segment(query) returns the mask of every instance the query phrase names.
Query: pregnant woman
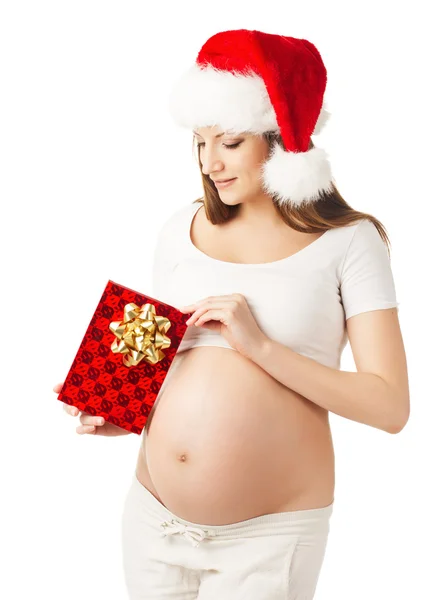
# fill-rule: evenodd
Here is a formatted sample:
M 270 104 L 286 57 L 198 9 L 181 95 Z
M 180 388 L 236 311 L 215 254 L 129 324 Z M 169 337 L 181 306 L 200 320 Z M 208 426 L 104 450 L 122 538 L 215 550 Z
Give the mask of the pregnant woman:
M 409 418 L 409 395 L 407 369 L 385 230 L 377 218 L 349 207 L 334 185 L 325 152 L 312 144 L 311 135 L 319 133 L 329 114 L 322 108 L 327 73 L 317 48 L 306 40 L 245 30 L 219 32 L 206 41 L 189 71 L 176 83 L 169 103 L 175 122 L 194 131 L 204 196 L 175 210 L 162 225 L 155 252 L 153 296 L 188 313 L 188 327 L 144 429 L 136 470 L 125 503 L 122 522 L 123 560 L 129 599 L 270 600 L 313 599 L 325 553 L 334 499 L 334 454 L 328 412 L 392 433 L 400 432 Z M 340 371 L 340 356 L 349 339 L 356 365 L 356 373 Z M 93 416 L 81 415 L 80 434 L 95 423 Z

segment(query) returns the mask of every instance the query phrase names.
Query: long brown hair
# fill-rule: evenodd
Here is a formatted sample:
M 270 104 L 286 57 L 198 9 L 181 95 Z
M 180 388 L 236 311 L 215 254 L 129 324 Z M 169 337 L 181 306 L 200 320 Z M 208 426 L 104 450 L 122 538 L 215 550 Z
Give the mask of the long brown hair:
M 295 230 L 306 233 L 317 233 L 326 231 L 333 228 L 348 226 L 361 219 L 368 219 L 374 224 L 386 246 L 390 256 L 390 241 L 384 226 L 377 218 L 370 214 L 355 210 L 344 200 L 334 183 L 332 183 L 332 191 L 328 193 L 321 193 L 319 200 L 300 207 L 295 207 L 285 204 L 281 206 L 274 202 L 274 206 L 286 224 Z M 204 193 L 203 197 L 196 199 L 193 203 L 199 202 L 204 204 L 206 216 L 212 224 L 219 224 L 233 219 L 239 212 L 239 205 L 229 206 L 222 202 L 215 186 L 210 178 L 202 172 L 202 164 L 200 158 L 200 150 L 198 146 L 198 160 Z M 266 132 L 261 135 L 267 140 L 270 152 L 276 140 L 285 150 L 281 135 L 277 132 Z M 310 140 L 309 150 L 314 147 L 314 143 Z M 194 135 L 192 144 L 196 147 L 196 140 Z

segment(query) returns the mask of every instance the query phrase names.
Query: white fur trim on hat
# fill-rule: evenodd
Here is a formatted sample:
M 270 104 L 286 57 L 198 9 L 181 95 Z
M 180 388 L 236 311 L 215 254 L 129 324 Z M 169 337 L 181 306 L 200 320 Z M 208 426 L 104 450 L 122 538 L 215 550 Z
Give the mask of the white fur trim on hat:
M 249 132 L 260 134 L 269 131 L 279 131 L 276 115 L 265 85 L 263 79 L 253 72 L 243 74 L 218 70 L 211 66 L 204 67 L 194 64 L 180 78 L 174 86 L 169 97 L 169 109 L 172 117 L 176 123 L 184 127 L 193 128 L 219 125 L 223 130 L 236 133 Z M 324 102 L 314 130 L 313 135 L 320 133 L 329 119 L 330 115 Z
M 262 164 L 262 182 L 266 193 L 276 195 L 278 204 L 286 203 L 296 207 L 313 202 L 320 199 L 320 192 L 332 192 L 332 178 L 331 169 L 325 150 L 316 147 L 306 152 L 300 153 L 287 152 L 276 142 L 272 150 L 270 158 Z

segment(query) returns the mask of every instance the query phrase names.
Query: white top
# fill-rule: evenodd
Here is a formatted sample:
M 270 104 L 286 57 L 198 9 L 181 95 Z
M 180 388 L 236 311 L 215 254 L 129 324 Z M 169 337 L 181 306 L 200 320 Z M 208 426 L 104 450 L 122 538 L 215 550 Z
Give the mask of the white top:
M 352 225 L 329 230 L 304 248 L 289 257 L 272 262 L 256 264 L 234 263 L 215 259 L 200 251 L 193 243 L 190 236 L 191 223 L 196 212 L 204 204 L 191 202 L 173 213 L 164 223 L 159 233 L 154 255 L 153 297 L 177 308 L 191 304 L 208 296 L 240 293 L 244 296 L 259 327 L 268 336 L 295 351 L 330 367 L 339 369 L 341 354 L 347 342 L 345 320 L 359 313 L 398 306 L 394 282 L 387 248 L 374 225 L 367 219 L 361 219 Z M 196 346 L 218 346 L 233 349 L 220 334 L 201 327 L 189 325 L 178 349 L 178 353 Z

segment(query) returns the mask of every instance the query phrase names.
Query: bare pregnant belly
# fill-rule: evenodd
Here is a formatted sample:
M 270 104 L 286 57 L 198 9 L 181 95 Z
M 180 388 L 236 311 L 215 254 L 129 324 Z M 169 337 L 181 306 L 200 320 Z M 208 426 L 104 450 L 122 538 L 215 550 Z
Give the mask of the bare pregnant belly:
M 136 472 L 138 479 L 165 506 L 176 515 L 193 522 L 215 525 L 234 523 L 264 514 L 328 506 L 334 499 L 334 454 L 327 412 L 281 384 L 250 360 L 232 349 L 208 346 L 194 348 L 176 356 L 146 425 L 145 448 L 141 447 Z

